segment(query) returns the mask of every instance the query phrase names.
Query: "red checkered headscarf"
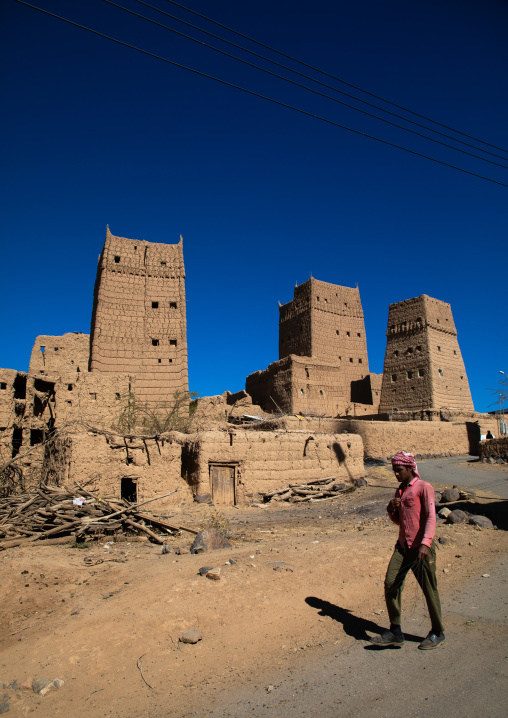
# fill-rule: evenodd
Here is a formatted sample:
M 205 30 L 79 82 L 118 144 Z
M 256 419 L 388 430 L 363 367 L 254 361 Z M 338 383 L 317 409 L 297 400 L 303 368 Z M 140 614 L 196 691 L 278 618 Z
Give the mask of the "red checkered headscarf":
M 393 456 L 391 461 L 393 466 L 407 466 L 413 470 L 413 473 L 416 478 L 421 478 L 418 471 L 416 462 L 413 454 L 408 452 L 400 451 Z

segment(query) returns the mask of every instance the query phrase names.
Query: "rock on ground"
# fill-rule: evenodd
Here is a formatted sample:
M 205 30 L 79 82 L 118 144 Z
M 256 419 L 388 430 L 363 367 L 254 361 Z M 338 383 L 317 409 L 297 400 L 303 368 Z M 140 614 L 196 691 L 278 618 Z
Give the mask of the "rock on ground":
M 202 530 L 198 533 L 191 547 L 190 551 L 192 554 L 196 554 L 223 548 L 232 548 L 230 543 L 223 534 L 214 528 L 210 528 Z

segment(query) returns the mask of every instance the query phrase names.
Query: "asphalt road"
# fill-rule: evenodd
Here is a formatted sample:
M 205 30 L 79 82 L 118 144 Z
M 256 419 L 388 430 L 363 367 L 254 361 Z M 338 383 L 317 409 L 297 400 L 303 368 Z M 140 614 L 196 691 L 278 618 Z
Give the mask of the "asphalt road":
M 495 466 L 484 467 L 478 460 L 470 456 L 460 456 L 440 459 L 422 460 L 418 462 L 419 471 L 423 479 L 433 483 L 444 483 L 449 486 L 455 485 L 473 489 L 478 493 L 482 491 L 493 492 L 504 499 L 508 499 L 508 470 L 500 468 L 496 470 Z
M 477 575 L 446 600 L 446 642 L 433 651 L 421 651 L 416 647 L 429 629 L 423 610 L 408 616 L 404 628 L 407 642 L 400 648 L 379 649 L 368 643 L 368 635 L 380 632 L 377 625 L 340 607 L 310 599 L 318 615 L 330 622 L 330 642 L 321 647 L 305 650 L 286 667 L 252 675 L 251 680 L 246 684 L 218 691 L 209 696 L 207 709 L 185 713 L 181 718 L 345 718 L 351 716 L 366 718 L 432 718 L 443 713 L 449 718 L 506 718 L 508 698 L 508 555 L 503 555 L 495 563 L 482 569 L 489 576 Z M 508 472 L 465 465 L 471 456 L 419 461 L 422 478 L 432 482 L 471 488 L 479 495 L 482 491 L 493 492 L 508 500 Z M 502 513 L 507 514 L 503 502 L 497 502 Z M 163 718 L 171 713 L 159 713 L 156 718 Z
M 375 625 L 359 616 L 354 616 L 330 604 L 317 609 L 330 620 L 331 645 L 305 652 L 290 668 L 254 675 L 249 684 L 210 695 L 209 710 L 185 713 L 185 718 L 341 718 L 351 716 L 366 718 L 432 718 L 443 713 L 448 718 L 505 718 L 507 710 L 508 685 L 508 555 L 485 569 L 488 577 L 476 576 L 448 600 L 446 609 L 447 641 L 433 651 L 418 651 L 417 644 L 429 629 L 424 619 L 409 619 L 405 626 L 406 643 L 400 648 L 379 649 L 368 644 L 366 631 L 378 632 Z M 337 647 L 332 640 L 342 632 L 342 622 L 346 635 Z

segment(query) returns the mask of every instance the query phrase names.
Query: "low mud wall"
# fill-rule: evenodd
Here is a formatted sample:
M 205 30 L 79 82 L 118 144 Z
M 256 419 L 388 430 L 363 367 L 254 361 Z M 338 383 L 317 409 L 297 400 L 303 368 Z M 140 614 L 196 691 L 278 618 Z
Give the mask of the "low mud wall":
M 365 457 L 378 458 L 389 457 L 401 449 L 423 456 L 460 455 L 465 454 L 478 455 L 481 435 L 489 428 L 494 429 L 491 417 L 480 416 L 479 421 L 457 422 L 444 422 L 411 421 L 403 422 L 369 421 L 358 419 L 337 419 L 313 417 L 285 417 L 275 422 L 265 422 L 259 427 L 268 430 L 313 431 L 327 433 L 336 433 L 345 432 L 358 435 L 363 439 Z
M 362 439 L 358 436 L 342 434 L 320 434 L 312 432 L 274 432 L 237 430 L 228 432 L 202 432 L 188 437 L 182 455 L 182 474 L 200 500 L 212 500 L 216 503 L 232 503 L 233 493 L 236 504 L 250 503 L 260 493 L 280 488 L 291 482 L 306 482 L 310 480 L 332 476 L 341 481 L 349 483 L 364 476 Z M 224 477 L 220 481 L 233 481 L 231 491 L 214 483 L 214 466 L 216 472 L 224 470 Z

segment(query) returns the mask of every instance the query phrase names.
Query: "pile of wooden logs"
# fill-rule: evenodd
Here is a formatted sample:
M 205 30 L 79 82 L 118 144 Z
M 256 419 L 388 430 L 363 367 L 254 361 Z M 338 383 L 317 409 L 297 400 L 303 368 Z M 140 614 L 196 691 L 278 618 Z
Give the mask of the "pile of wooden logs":
M 37 541 L 56 543 L 63 543 L 73 540 L 80 542 L 124 533 L 133 534 L 146 534 L 150 540 L 160 544 L 164 544 L 164 536 L 177 533 L 183 530 L 196 534 L 195 530 L 175 525 L 140 512 L 140 507 L 150 501 L 139 504 L 131 504 L 122 500 L 105 500 L 95 496 L 81 487 L 75 491 L 44 484 L 32 492 L 0 499 L 0 550 Z M 165 497 L 158 497 L 152 501 Z
M 337 483 L 336 477 L 328 477 L 311 481 L 305 484 L 299 483 L 291 484 L 284 488 L 261 494 L 264 503 L 283 501 L 294 503 L 331 499 L 355 489 L 351 486 L 347 486 L 343 483 Z

